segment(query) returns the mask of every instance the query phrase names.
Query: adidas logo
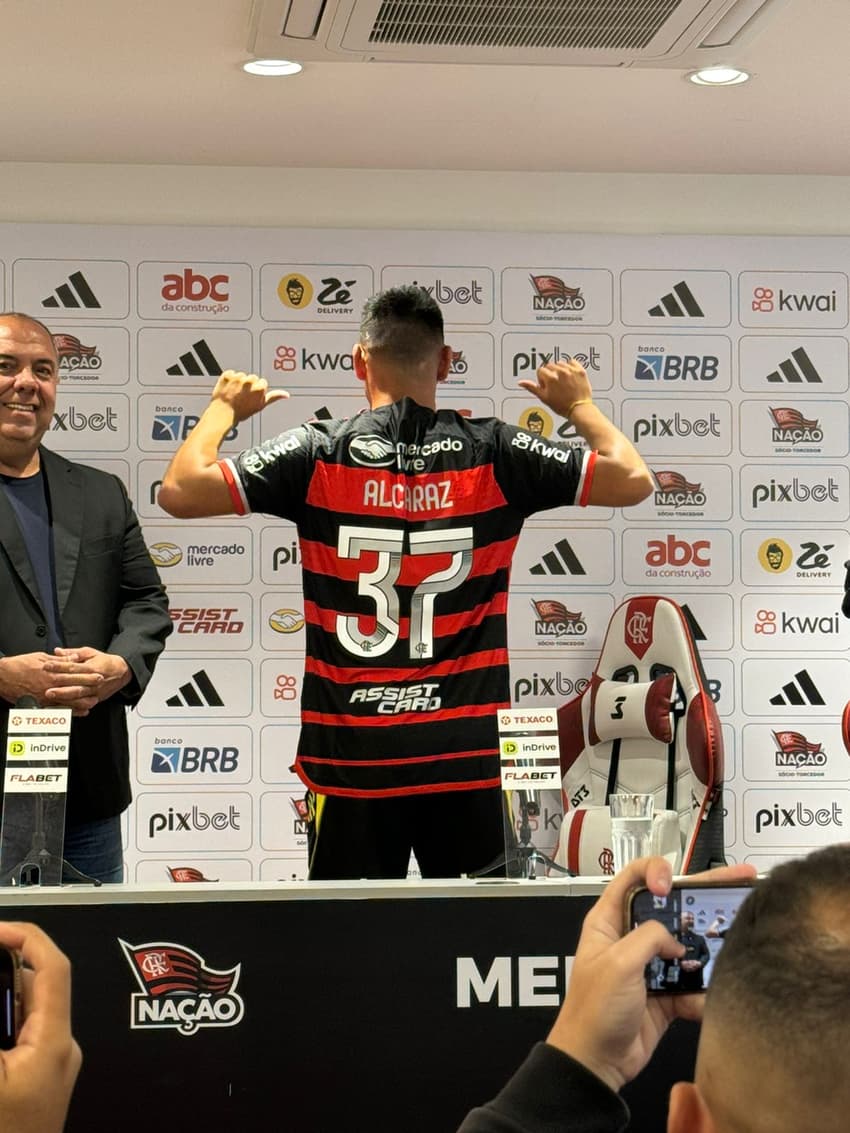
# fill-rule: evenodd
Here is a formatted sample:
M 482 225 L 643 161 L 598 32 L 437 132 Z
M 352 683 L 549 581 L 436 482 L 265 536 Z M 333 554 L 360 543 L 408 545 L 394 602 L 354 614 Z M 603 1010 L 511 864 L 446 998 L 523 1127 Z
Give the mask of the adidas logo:
M 652 317 L 678 317 L 705 318 L 704 313 L 697 302 L 686 281 L 683 280 L 676 284 L 671 292 L 661 298 L 659 304 L 649 309 L 648 314 Z
M 771 383 L 799 383 L 804 382 L 818 384 L 823 381 L 804 348 L 798 347 L 789 358 L 779 363 L 777 369 L 768 374 L 766 380 Z
M 171 707 L 224 707 L 224 702 L 204 669 L 192 674 L 192 680 L 180 686 L 178 692 L 166 700 L 166 706 Z
M 794 674 L 794 680 L 782 686 L 782 692 L 770 698 L 769 703 L 776 706 L 801 706 L 807 704 L 813 706 L 822 706 L 826 703 L 807 671 L 804 669 Z
M 565 538 L 557 543 L 553 549 L 544 554 L 540 562 L 531 567 L 529 573 L 533 575 L 564 575 L 568 573 L 574 575 L 585 575 L 586 571 L 569 543 Z
M 57 287 L 53 294 L 42 300 L 42 306 L 48 308 L 78 309 L 82 307 L 88 309 L 99 309 L 101 305 L 81 271 L 77 271 L 71 274 L 66 282 Z
M 171 376 L 208 376 L 217 377 L 221 375 L 222 368 L 206 341 L 202 339 L 192 344 L 192 349 L 179 356 L 178 362 L 167 368 L 166 373 Z

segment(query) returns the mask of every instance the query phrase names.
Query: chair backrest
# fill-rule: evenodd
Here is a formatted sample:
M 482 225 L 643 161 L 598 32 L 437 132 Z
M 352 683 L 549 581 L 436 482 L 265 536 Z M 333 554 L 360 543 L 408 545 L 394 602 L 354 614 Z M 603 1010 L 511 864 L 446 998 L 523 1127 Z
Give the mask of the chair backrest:
M 614 610 L 589 688 L 558 710 L 564 815 L 558 860 L 577 874 L 612 873 L 611 845 L 607 801 L 610 793 L 652 792 L 657 813 L 666 818 L 660 850 L 667 853 L 679 873 L 693 872 L 723 862 L 723 740 L 719 721 L 684 610 L 668 598 L 653 595 L 631 598 Z

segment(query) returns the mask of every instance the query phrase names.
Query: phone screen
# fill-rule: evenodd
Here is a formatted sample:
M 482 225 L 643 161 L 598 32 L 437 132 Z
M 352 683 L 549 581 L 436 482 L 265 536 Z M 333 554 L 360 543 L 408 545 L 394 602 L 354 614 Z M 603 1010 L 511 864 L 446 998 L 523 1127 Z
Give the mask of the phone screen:
M 630 928 L 650 919 L 659 920 L 686 948 L 685 956 L 672 961 L 657 956 L 646 966 L 645 977 L 648 992 L 656 994 L 684 994 L 706 990 L 710 983 L 712 970 L 726 934 L 751 887 L 749 883 L 730 885 L 700 884 L 683 882 L 675 884 L 667 896 L 657 896 L 645 889 L 639 889 L 632 896 L 630 904 Z
M 20 960 L 18 954 L 0 945 L 0 1049 L 7 1050 L 15 1046 L 19 1027 L 19 1018 L 21 1001 Z

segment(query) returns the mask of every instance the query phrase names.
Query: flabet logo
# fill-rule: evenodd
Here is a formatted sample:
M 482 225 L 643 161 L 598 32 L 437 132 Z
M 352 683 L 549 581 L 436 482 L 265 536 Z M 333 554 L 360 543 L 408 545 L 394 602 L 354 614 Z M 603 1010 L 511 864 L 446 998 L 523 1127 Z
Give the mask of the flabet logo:
M 277 286 L 277 295 L 283 305 L 291 309 L 301 310 L 309 306 L 314 293 L 312 284 L 308 277 L 297 273 L 291 273 L 281 278 Z
M 135 945 L 119 939 L 119 943 L 140 990 L 131 996 L 131 1029 L 170 1028 L 185 1036 L 196 1034 L 201 1028 L 236 1026 L 244 1016 L 244 1001 L 236 991 L 242 964 L 223 970 L 211 969 L 200 954 L 184 946 L 169 942 L 152 942 Z

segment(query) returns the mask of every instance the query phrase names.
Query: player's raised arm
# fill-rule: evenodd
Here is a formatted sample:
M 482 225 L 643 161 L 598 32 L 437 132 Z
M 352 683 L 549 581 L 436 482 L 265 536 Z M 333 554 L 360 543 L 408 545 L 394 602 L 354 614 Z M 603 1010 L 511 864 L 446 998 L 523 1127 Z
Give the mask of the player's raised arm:
M 233 500 L 218 462 L 219 449 L 224 438 L 234 425 L 261 411 L 268 405 L 290 395 L 284 390 L 269 390 L 267 381 L 257 376 L 228 370 L 219 377 L 208 404 L 197 424 L 172 458 L 158 494 L 158 503 L 167 513 L 179 518 L 193 518 L 234 513 Z

